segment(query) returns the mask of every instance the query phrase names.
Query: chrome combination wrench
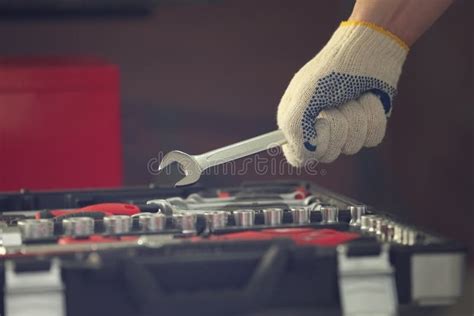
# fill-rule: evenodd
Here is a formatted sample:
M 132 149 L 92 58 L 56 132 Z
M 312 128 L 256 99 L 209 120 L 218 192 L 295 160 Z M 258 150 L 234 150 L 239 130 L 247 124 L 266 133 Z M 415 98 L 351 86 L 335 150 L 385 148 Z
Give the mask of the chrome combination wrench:
M 175 161 L 184 173 L 185 177 L 178 181 L 175 186 L 189 185 L 198 181 L 203 171 L 211 167 L 229 162 L 241 158 L 285 144 L 286 140 L 281 130 L 277 130 L 246 140 L 198 155 L 190 155 L 181 151 L 176 150 L 170 152 L 165 155 L 159 166 L 160 171 Z

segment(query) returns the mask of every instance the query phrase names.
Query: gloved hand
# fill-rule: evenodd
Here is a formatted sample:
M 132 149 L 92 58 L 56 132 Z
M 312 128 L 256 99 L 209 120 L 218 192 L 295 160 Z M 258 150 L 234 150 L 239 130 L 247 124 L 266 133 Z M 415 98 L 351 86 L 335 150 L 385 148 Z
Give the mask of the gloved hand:
M 299 167 L 303 166 L 307 161 L 316 159 L 321 162 L 333 162 L 341 153 L 354 154 L 364 147 L 372 147 L 378 145 L 384 137 L 387 118 L 391 111 L 392 100 L 396 93 L 396 87 L 408 49 L 405 43 L 391 33 L 371 23 L 355 21 L 346 21 L 341 24 L 324 48 L 295 74 L 281 100 L 278 108 L 277 119 L 278 125 L 285 135 L 288 143 L 282 147 L 289 164 Z

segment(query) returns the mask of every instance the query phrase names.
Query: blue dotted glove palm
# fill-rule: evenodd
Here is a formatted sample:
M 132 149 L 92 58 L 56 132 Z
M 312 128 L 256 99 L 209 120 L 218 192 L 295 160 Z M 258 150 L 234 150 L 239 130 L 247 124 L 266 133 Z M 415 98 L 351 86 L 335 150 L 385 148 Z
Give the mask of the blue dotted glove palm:
M 387 119 L 391 111 L 392 101 L 396 93 L 396 87 L 408 49 L 404 43 L 392 34 L 372 24 L 364 22 L 349 21 L 342 23 L 322 51 L 295 74 L 282 98 L 278 108 L 277 119 L 279 128 L 283 130 L 288 142 L 283 148 L 286 157 L 290 164 L 300 167 L 310 160 L 317 160 L 321 162 L 333 162 L 341 153 L 354 154 L 364 147 L 372 147 L 378 145 L 384 137 Z

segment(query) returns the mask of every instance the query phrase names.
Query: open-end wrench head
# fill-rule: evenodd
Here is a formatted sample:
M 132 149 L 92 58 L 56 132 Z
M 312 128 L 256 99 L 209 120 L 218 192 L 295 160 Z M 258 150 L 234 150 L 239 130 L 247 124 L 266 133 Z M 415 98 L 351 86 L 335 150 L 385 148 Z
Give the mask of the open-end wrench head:
M 165 168 L 172 163 L 176 162 L 184 173 L 185 177 L 178 181 L 174 186 L 182 186 L 192 184 L 198 181 L 202 173 L 202 169 L 197 160 L 192 156 L 181 151 L 174 150 L 168 153 L 164 156 L 159 166 L 159 171 Z

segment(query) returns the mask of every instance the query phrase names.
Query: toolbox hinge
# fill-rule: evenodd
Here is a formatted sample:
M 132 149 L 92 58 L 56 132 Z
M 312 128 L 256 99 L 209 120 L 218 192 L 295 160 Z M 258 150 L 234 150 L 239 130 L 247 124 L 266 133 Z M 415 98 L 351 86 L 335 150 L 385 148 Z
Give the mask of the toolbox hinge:
M 383 245 L 379 255 L 363 256 L 348 256 L 348 249 L 346 245 L 342 245 L 338 247 L 338 260 L 339 288 L 341 304 L 344 316 L 392 316 L 397 315 L 398 300 L 394 278 L 394 271 L 389 260 L 389 249 L 388 245 Z
M 15 262 L 11 261 L 5 261 L 5 286 L 4 290 L 5 294 L 5 312 L 6 316 L 25 316 L 29 315 L 42 316 L 65 316 L 65 309 L 64 286 L 61 276 L 61 271 L 60 264 L 58 259 L 53 259 L 49 270 L 41 271 L 15 272 Z

